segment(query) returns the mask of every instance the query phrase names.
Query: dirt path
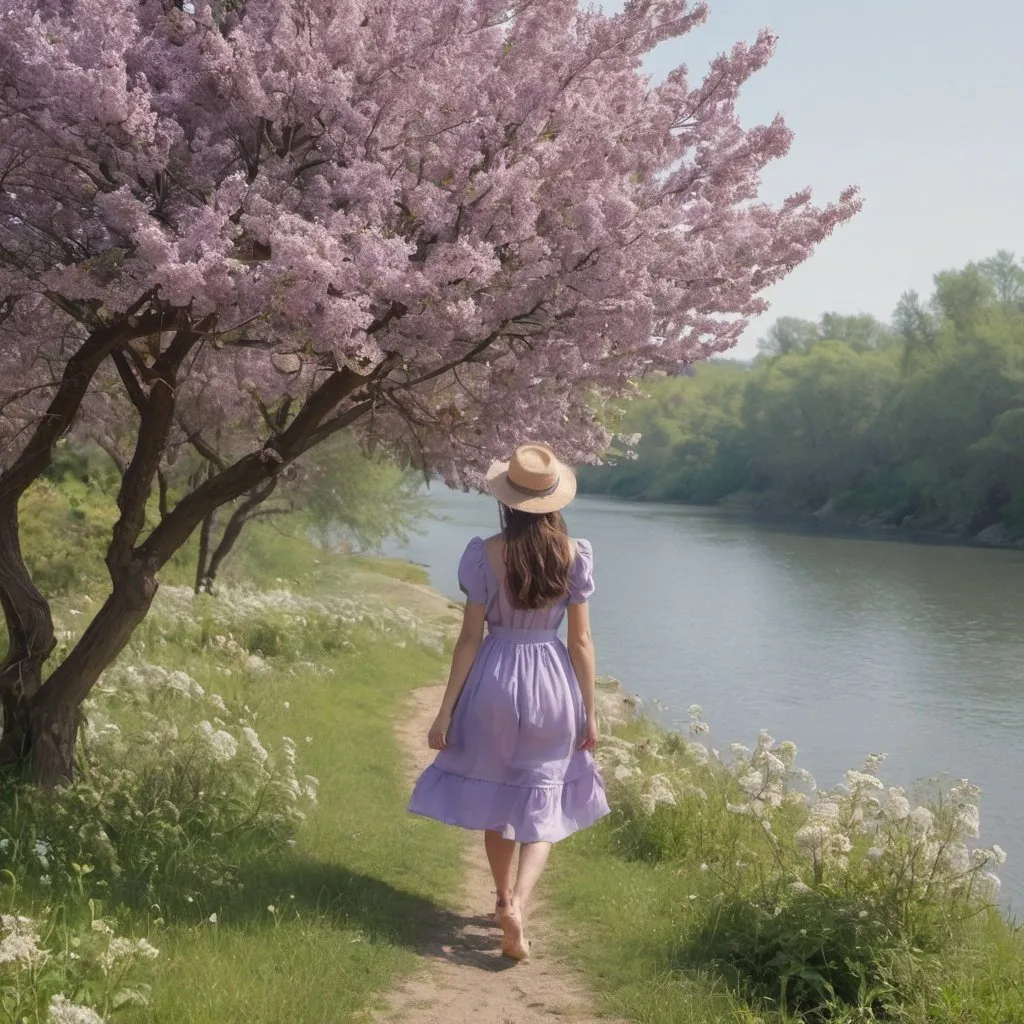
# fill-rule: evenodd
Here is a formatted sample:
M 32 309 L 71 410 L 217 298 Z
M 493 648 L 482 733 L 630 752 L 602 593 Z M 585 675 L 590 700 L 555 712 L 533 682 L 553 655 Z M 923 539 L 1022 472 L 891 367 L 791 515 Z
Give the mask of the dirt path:
M 379 1024 L 546 1024 L 557 1021 L 585 1024 L 610 1023 L 593 1009 L 593 1001 L 572 968 L 549 951 L 549 927 L 542 902 L 537 903 L 531 915 L 530 932 L 534 952 L 530 962 L 516 965 L 499 954 L 500 932 L 488 919 L 493 906 L 493 884 L 479 837 L 466 834 L 463 886 L 456 929 L 439 925 L 437 933 L 428 937 L 421 952 L 425 969 L 388 996 L 386 1009 L 374 1017 Z M 441 687 L 421 689 L 413 694 L 411 714 L 402 716 L 397 726 L 398 738 L 407 756 L 411 778 L 432 759 L 424 739 L 444 691 Z

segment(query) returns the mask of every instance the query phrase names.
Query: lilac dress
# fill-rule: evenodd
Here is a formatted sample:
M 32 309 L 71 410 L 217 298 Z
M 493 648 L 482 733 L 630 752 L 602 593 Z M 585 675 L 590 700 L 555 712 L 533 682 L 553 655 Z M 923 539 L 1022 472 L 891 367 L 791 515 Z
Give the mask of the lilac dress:
M 568 598 L 541 610 L 514 610 L 504 586 L 496 577 L 480 538 L 472 539 L 459 564 L 459 584 L 470 601 L 485 605 L 488 630 L 455 708 L 447 737 L 448 745 L 418 779 L 408 807 L 411 812 L 468 829 L 497 831 L 516 842 L 558 841 L 593 823 L 609 812 L 604 785 L 591 754 L 577 749 L 585 726 L 585 711 L 579 686 L 566 648 L 556 633 L 569 603 L 585 603 L 593 592 L 591 545 L 580 540 L 571 573 Z

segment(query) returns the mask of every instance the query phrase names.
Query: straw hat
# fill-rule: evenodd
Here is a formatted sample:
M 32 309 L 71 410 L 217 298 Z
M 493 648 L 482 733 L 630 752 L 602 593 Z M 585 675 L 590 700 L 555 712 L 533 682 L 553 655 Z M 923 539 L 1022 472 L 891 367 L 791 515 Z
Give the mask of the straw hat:
M 526 444 L 518 448 L 509 462 L 496 462 L 490 468 L 486 477 L 487 489 L 506 506 L 520 511 L 537 514 L 553 512 L 562 509 L 574 499 L 577 486 L 575 474 L 566 466 L 560 462 L 550 448 L 541 444 Z

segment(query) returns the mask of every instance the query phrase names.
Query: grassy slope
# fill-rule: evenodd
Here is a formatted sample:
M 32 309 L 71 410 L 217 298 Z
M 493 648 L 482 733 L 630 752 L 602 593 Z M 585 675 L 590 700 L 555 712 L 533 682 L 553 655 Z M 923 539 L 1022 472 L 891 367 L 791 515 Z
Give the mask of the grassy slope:
M 261 729 L 269 735 L 291 734 L 299 743 L 303 769 L 321 780 L 319 800 L 285 868 L 253 872 L 241 903 L 220 914 L 218 923 L 168 928 L 160 943 L 166 954 L 154 979 L 153 1007 L 138 1020 L 212 1022 L 347 1021 L 412 966 L 421 922 L 438 912 L 456 885 L 459 857 L 457 838 L 442 827 L 404 814 L 407 785 L 394 736 L 394 722 L 410 690 L 439 680 L 445 659 L 418 646 L 395 647 L 367 631 L 354 646 L 320 662 L 320 673 L 293 667 L 266 677 L 243 697 L 260 711 Z M 317 592 L 377 594 L 405 607 L 423 600 L 421 592 L 389 574 L 410 578 L 407 566 L 350 559 L 312 552 L 307 545 L 267 528 L 255 531 L 228 575 Z M 180 664 L 203 684 L 203 667 L 186 658 Z M 418 607 L 423 614 L 445 615 L 443 601 Z
M 162 952 L 152 969 L 152 1006 L 124 1010 L 118 1020 L 200 1024 L 342 1021 L 355 1020 L 399 975 L 415 967 L 414 951 L 423 921 L 442 913 L 456 885 L 459 862 L 458 837 L 444 827 L 404 813 L 408 787 L 393 727 L 410 690 L 442 679 L 446 657 L 414 643 L 398 647 L 374 630 L 362 629 L 354 644 L 325 654 L 320 638 L 295 638 L 296 645 L 316 652 L 316 668 L 284 654 L 269 658 L 274 670 L 254 680 L 226 680 L 193 648 L 170 637 L 154 659 L 169 669 L 182 668 L 206 688 L 245 701 L 259 713 L 260 731 L 268 736 L 291 735 L 298 743 L 301 769 L 320 778 L 320 799 L 282 865 L 248 868 L 244 893 L 226 906 L 213 903 L 189 922 L 163 922 L 161 907 L 133 914 L 130 929 L 149 936 Z M 256 524 L 226 564 L 224 580 L 269 589 L 282 586 L 306 595 L 346 596 L 412 609 L 420 620 L 438 621 L 452 616 L 444 600 L 425 591 L 422 571 L 403 563 L 331 555 L 273 524 Z M 95 491 L 73 482 L 35 489 L 22 520 L 29 558 L 49 591 L 67 590 L 53 601 L 58 618 L 76 626 L 101 597 L 105 580 L 99 548 L 109 529 L 109 502 Z M 193 573 L 192 552 L 187 548 L 162 574 L 163 583 L 189 584 Z M 217 924 L 204 919 L 215 909 Z

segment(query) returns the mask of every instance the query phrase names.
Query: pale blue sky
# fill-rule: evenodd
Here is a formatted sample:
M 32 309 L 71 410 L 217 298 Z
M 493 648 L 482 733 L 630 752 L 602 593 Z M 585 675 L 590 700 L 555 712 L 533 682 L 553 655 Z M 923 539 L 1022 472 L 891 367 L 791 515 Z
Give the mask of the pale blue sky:
M 712 0 L 709 21 L 685 37 L 663 45 L 650 59 L 650 71 L 657 76 L 683 62 L 694 77 L 714 55 L 769 25 L 779 37 L 778 51 L 769 66 L 747 84 L 739 109 L 744 124 L 762 123 L 781 111 L 796 136 L 789 156 L 766 170 L 762 195 L 774 201 L 807 184 L 823 202 L 848 184 L 860 185 L 866 201 L 863 213 L 828 239 L 810 260 L 771 292 L 772 311 L 749 329 L 735 354 L 744 358 L 755 353 L 757 338 L 777 315 L 792 315 L 816 319 L 823 311 L 870 312 L 887 320 L 902 292 L 911 287 L 929 295 L 934 272 L 988 256 L 1001 248 L 1024 253 L 1024 0 L 979 0 L 972 4 L 942 0 Z

